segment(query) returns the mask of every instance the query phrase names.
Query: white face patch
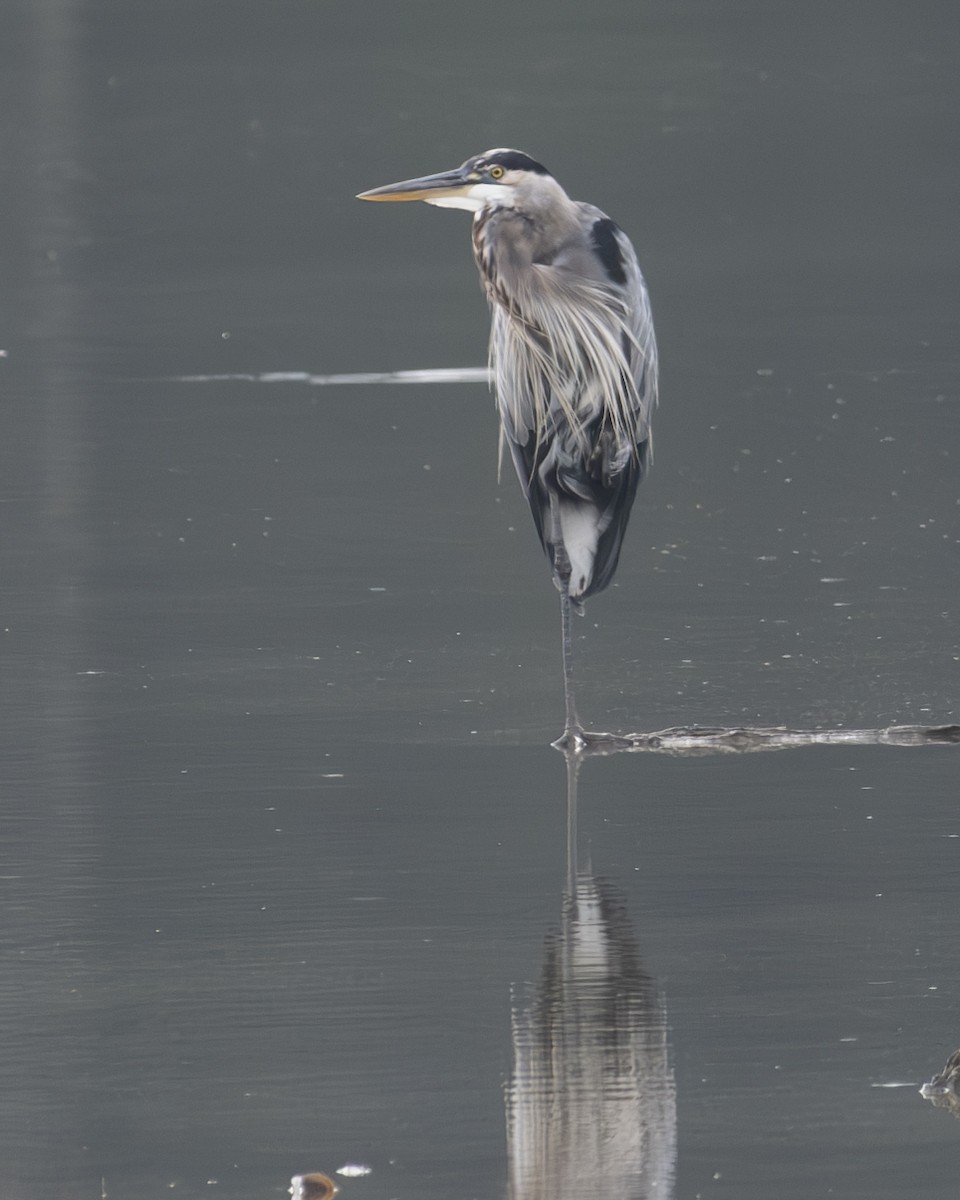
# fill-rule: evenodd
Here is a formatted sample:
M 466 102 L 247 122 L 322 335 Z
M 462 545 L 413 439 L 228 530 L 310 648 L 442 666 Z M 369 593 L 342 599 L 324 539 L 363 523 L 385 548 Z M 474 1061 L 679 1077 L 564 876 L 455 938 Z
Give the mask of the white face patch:
M 463 209 L 474 213 L 493 202 L 506 207 L 512 207 L 514 198 L 514 189 L 502 184 L 479 183 L 468 187 L 464 191 L 446 195 L 442 192 L 425 199 L 426 203 L 437 207 Z
M 440 193 L 432 197 L 424 198 L 424 202 L 432 206 L 443 208 L 460 209 L 476 212 L 482 207 L 482 202 L 475 200 L 468 195 L 461 194 L 457 195 L 452 194 L 444 195 Z

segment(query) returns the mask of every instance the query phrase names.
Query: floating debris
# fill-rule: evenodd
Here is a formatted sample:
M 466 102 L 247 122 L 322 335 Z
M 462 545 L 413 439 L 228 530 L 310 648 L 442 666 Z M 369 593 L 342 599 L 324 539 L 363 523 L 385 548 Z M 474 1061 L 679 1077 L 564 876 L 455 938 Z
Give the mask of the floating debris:
M 874 744 L 903 747 L 960 744 L 960 725 L 951 724 L 938 726 L 893 726 L 877 729 L 833 729 L 799 730 L 782 727 L 675 727 L 652 733 L 615 734 L 584 731 L 576 752 L 584 756 L 612 754 L 622 752 L 649 752 L 691 756 L 724 753 L 744 753 L 779 750 L 818 745 Z M 563 749 L 562 740 L 553 744 L 558 749 Z
M 296 1175 L 291 1178 L 291 1186 L 289 1190 L 293 1200 L 330 1200 L 338 1191 L 337 1185 L 325 1174 L 317 1172 L 303 1175 Z
M 928 1083 L 923 1084 L 919 1090 L 922 1097 L 929 1100 L 935 1107 L 947 1109 L 960 1120 L 960 1095 L 957 1088 L 960 1083 L 960 1050 L 956 1050 L 949 1058 L 942 1071 L 934 1075 Z

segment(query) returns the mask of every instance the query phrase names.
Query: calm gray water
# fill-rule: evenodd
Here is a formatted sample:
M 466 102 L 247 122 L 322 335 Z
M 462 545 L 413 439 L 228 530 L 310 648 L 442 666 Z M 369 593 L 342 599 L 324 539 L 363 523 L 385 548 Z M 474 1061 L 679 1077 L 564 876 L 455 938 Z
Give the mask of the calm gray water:
M 2 903 L 0 1193 L 2 1200 L 282 1196 L 293 1173 L 365 1165 L 369 1175 L 337 1177 L 346 1200 L 558 1197 L 879 1200 L 955 1192 L 958 1125 L 915 1093 L 960 1043 L 957 750 L 835 746 L 737 757 L 616 756 L 583 764 L 574 824 L 562 757 L 548 747 L 562 723 L 557 600 L 515 480 L 496 478 L 496 416 L 478 384 L 322 386 L 260 379 L 272 371 L 331 374 L 482 365 L 487 325 L 463 214 L 355 203 L 357 190 L 451 165 L 491 145 L 519 145 L 547 163 L 574 196 L 600 204 L 634 237 L 653 297 L 663 367 L 656 464 L 639 497 L 619 575 L 577 626 L 584 716 L 597 727 L 648 731 L 679 724 L 849 728 L 958 721 L 960 508 L 959 10 L 947 2 L 506 4 L 12 0 L 0 41 L 3 183 L 0 403 Z

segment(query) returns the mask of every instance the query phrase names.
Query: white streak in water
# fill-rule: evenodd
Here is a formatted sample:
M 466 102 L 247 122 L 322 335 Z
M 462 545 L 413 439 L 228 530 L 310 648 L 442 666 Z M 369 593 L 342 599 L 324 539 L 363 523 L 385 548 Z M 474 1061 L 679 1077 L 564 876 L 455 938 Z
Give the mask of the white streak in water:
M 312 386 L 330 386 L 368 384 L 490 383 L 490 373 L 486 367 L 450 368 L 321 375 L 298 371 L 233 374 L 202 374 L 167 377 L 169 382 L 197 383 L 235 381 L 261 383 L 300 383 Z

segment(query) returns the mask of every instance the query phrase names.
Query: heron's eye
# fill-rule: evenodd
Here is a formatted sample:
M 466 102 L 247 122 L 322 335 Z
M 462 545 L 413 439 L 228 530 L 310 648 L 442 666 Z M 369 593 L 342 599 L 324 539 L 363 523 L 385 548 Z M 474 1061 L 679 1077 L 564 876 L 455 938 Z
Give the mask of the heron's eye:
M 504 167 L 500 165 L 492 165 L 489 170 L 489 174 L 492 179 L 497 180 L 501 179 L 505 173 Z

